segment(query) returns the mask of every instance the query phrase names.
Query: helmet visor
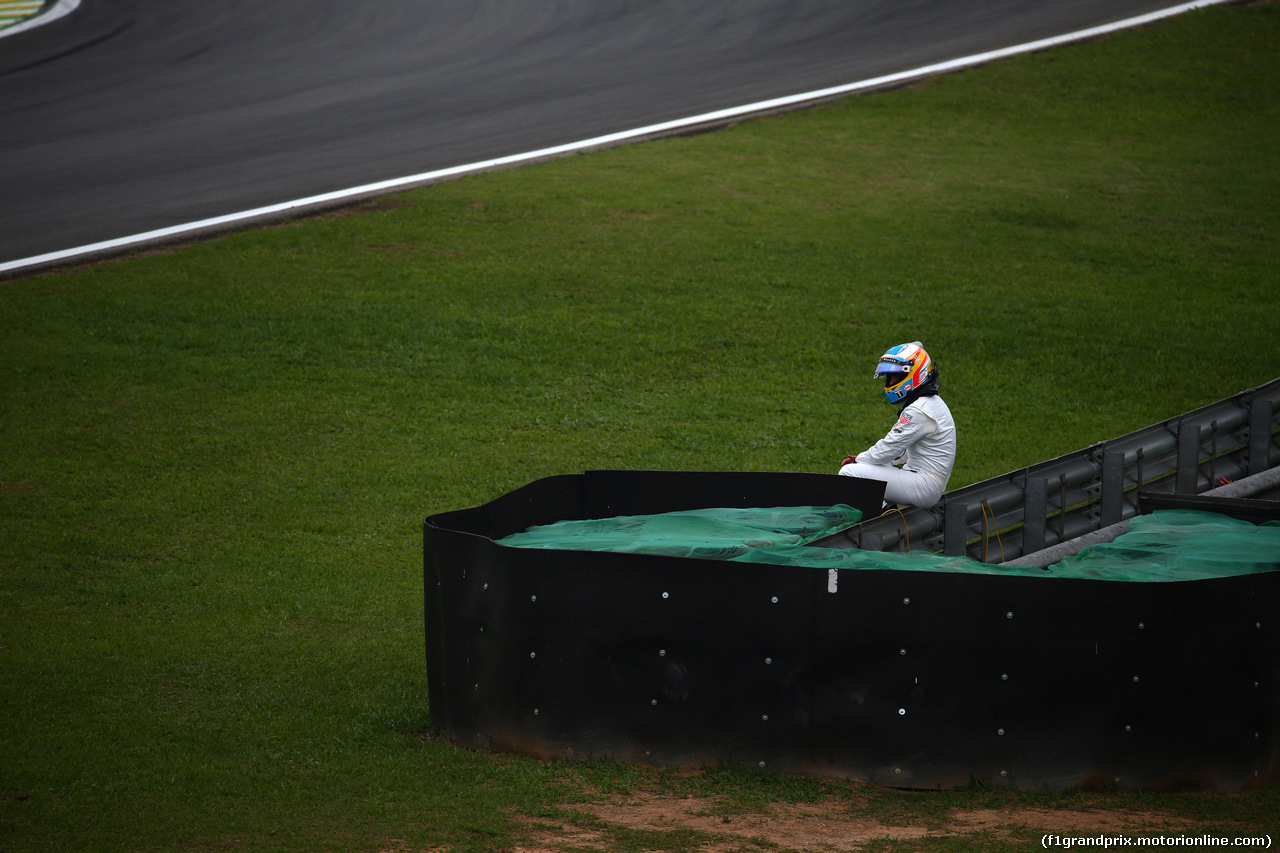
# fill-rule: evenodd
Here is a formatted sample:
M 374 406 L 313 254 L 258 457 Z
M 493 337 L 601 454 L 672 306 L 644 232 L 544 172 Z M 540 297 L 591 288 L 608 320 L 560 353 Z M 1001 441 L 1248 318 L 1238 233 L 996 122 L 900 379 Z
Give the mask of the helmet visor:
M 912 368 L 912 364 L 896 361 L 882 360 L 878 364 L 875 370 L 874 376 L 896 377 L 910 372 Z
M 875 371 L 875 378 L 883 378 L 883 383 L 887 393 L 909 381 L 913 366 L 909 361 L 896 359 L 891 357 L 885 357 L 878 364 Z

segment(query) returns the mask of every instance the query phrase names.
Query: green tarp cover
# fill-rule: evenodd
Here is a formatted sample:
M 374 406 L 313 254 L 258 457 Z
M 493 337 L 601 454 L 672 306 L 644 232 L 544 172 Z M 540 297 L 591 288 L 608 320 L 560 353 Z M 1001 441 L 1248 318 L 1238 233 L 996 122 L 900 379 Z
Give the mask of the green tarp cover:
M 565 521 L 534 527 L 498 540 L 503 544 L 517 547 L 626 552 L 714 559 L 731 559 L 767 546 L 798 545 L 840 530 L 861 520 L 861 512 L 846 505 L 733 509 L 716 508 L 640 516 L 625 516 L 603 519 Z
M 1178 510 L 1161 511 L 1131 519 L 1126 532 L 1111 542 L 1090 546 L 1046 569 L 988 564 L 966 557 L 946 557 L 923 551 L 903 553 L 820 548 L 803 544 L 856 523 L 861 515 L 849 506 L 828 507 L 781 507 L 758 509 L 710 509 L 660 515 L 563 522 L 536 527 L 499 540 L 502 544 L 525 547 L 634 552 L 825 568 L 935 571 L 1128 581 L 1176 581 L 1229 576 L 1280 569 L 1280 523 L 1253 524 L 1214 513 Z
M 743 561 L 847 569 L 890 569 L 1132 581 L 1175 581 L 1228 576 L 1280 569 L 1280 523 L 1270 522 L 1260 526 L 1218 514 L 1198 511 L 1166 510 L 1130 519 L 1126 532 L 1111 542 L 1092 545 L 1046 569 L 985 563 L 966 557 L 946 557 L 923 551 L 903 553 L 805 547 L 772 547 L 759 549 L 737 558 Z
M 1111 542 L 1093 545 L 1051 567 L 1052 573 L 1059 576 L 1116 580 L 1186 580 L 1239 575 L 1280 569 L 1280 522 L 1270 521 L 1260 525 L 1209 512 L 1178 510 L 1166 510 L 1131 519 L 1125 533 Z

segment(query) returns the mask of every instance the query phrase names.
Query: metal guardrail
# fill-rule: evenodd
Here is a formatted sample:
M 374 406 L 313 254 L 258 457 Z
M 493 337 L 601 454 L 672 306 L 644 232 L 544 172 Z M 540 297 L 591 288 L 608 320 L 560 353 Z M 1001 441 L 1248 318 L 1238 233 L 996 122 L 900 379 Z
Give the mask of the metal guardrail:
M 986 562 L 999 563 L 1067 541 L 1139 514 L 1138 491 L 1177 494 L 1199 494 L 1212 488 L 1220 478 L 1232 481 L 1280 465 L 1280 383 L 1277 379 L 1229 398 L 1129 434 L 1060 457 L 946 493 L 936 507 L 893 510 L 812 545 L 882 551 L 923 549 L 952 556 L 966 555 Z

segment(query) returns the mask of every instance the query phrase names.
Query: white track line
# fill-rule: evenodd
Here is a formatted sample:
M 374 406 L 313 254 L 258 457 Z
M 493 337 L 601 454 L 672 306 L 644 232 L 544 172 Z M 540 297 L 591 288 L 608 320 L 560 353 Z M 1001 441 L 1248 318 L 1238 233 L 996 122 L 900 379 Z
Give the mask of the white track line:
M 105 254 L 141 245 L 164 242 L 196 232 L 222 230 L 252 220 L 278 218 L 283 214 L 334 205 L 345 201 L 423 185 L 458 176 L 472 174 L 663 135 L 700 126 L 717 125 L 735 119 L 782 110 L 843 95 L 895 85 L 910 80 L 945 73 L 1030 52 L 1038 51 L 1135 27 L 1200 8 L 1227 3 L 1233 0 L 1197 0 L 1105 25 L 848 84 L 744 105 L 522 153 L 456 166 L 322 194 L 21 259 L 0 263 L 0 274 L 29 267 L 47 266 L 84 256 Z

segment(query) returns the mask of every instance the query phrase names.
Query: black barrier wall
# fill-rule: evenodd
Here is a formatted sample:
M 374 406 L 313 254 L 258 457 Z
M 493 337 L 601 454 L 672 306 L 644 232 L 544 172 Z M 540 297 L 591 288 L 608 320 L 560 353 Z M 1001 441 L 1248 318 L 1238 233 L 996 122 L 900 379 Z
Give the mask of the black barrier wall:
M 948 788 L 971 783 L 1057 789 L 1079 786 L 1246 788 L 1275 779 L 1280 756 L 1280 572 L 1204 581 L 1141 583 L 900 571 L 842 571 L 631 554 L 509 548 L 493 540 L 533 524 L 716 506 L 772 506 L 846 503 L 875 514 L 880 505 L 881 484 L 826 475 L 657 472 L 590 472 L 540 480 L 481 507 L 434 516 L 424 524 L 427 659 L 432 722 L 459 743 L 550 758 L 609 758 L 666 766 L 722 764 L 862 780 L 899 787 Z

